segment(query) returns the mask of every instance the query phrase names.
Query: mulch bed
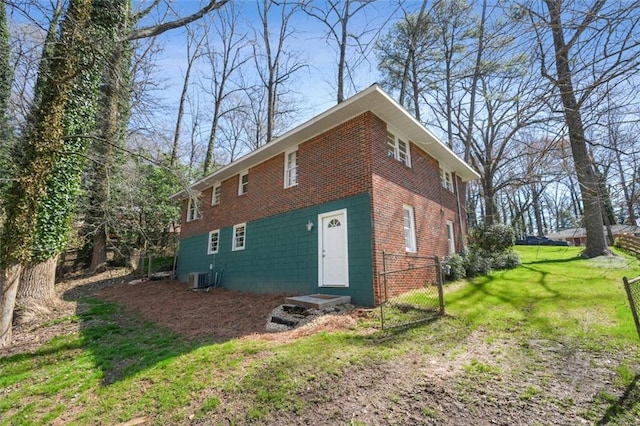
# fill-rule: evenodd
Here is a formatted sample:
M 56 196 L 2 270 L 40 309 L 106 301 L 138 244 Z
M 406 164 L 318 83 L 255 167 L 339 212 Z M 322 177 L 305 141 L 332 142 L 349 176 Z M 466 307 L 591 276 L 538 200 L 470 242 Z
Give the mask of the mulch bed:
M 186 284 L 173 280 L 163 281 L 146 281 L 135 284 L 123 283 L 101 289 L 96 295 L 102 299 L 124 305 L 127 309 L 139 312 L 144 318 L 190 338 L 209 337 L 225 340 L 258 333 L 265 333 L 267 320 L 272 310 L 284 302 L 285 294 L 256 294 L 242 293 L 213 287 L 208 291 L 193 291 Z

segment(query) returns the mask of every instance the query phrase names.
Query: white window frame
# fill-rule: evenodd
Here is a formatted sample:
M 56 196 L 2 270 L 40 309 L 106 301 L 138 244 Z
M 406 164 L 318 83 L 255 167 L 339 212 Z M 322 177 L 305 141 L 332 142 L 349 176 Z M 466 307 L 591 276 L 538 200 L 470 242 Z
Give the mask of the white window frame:
M 187 208 L 186 221 L 189 222 L 196 220 L 199 218 L 198 209 L 198 203 L 197 199 L 193 197 L 189 197 L 188 205 Z
M 451 172 L 443 167 L 440 167 L 440 175 L 441 183 L 442 187 L 446 189 L 451 192 L 455 192 L 453 190 L 453 176 Z
M 211 205 L 218 205 L 220 204 L 221 196 L 221 183 L 216 183 L 218 184 L 214 184 L 212 188 L 212 192 Z M 216 191 L 218 191 L 217 196 L 216 195 Z
M 456 250 L 455 247 L 455 236 L 453 222 L 449 220 L 446 221 L 446 226 L 447 238 L 449 254 L 454 254 Z
M 387 155 L 402 163 L 407 167 L 411 167 L 410 142 L 398 136 L 397 132 L 392 129 L 387 131 L 386 139 L 387 145 Z
M 248 176 L 249 172 L 248 171 L 244 171 L 240 173 L 239 174 L 238 191 L 238 195 L 243 195 L 247 193 L 248 191 L 248 181 L 249 177 Z M 247 181 L 245 185 L 243 185 L 243 177 L 247 176 Z M 245 187 L 246 184 L 246 189 Z
M 298 185 L 298 159 L 297 152 L 298 150 L 296 146 L 294 149 L 289 150 L 285 151 L 284 156 L 284 188 L 289 188 Z M 294 164 L 292 167 L 289 163 L 289 159 L 291 155 L 294 155 Z
M 405 248 L 407 252 L 413 253 L 417 253 L 416 236 L 416 229 L 415 222 L 414 207 L 410 205 L 403 204 L 403 227 L 405 244 Z M 405 223 L 407 218 L 406 213 L 408 213 L 409 224 Z
M 232 251 L 244 250 L 246 246 L 246 223 L 242 223 L 240 224 L 234 225 L 233 230 Z M 238 232 L 242 227 L 242 245 L 238 244 L 238 236 L 239 238 Z
M 215 254 L 218 253 L 220 244 L 220 230 L 218 229 L 209 232 L 208 246 L 208 250 L 207 253 L 211 255 L 211 254 Z M 215 237 L 215 248 L 211 245 L 214 241 L 214 235 Z

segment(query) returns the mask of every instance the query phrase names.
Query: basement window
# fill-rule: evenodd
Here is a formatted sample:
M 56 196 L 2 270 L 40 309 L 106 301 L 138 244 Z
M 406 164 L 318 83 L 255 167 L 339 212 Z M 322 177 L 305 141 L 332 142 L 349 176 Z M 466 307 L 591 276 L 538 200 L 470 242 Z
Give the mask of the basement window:
M 218 253 L 219 247 L 219 242 L 220 232 L 219 230 L 209 231 L 208 255 L 209 254 L 214 254 Z
M 242 223 L 234 226 L 233 229 L 233 235 L 232 250 L 235 251 L 244 250 L 245 246 L 246 238 L 246 223 Z

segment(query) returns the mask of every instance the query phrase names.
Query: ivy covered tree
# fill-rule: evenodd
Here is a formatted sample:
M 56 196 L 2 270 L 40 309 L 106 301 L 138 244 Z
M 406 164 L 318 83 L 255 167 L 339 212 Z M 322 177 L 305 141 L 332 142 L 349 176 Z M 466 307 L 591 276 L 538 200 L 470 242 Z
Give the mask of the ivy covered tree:
M 127 13 L 130 9 L 130 0 L 70 0 L 54 43 L 45 43 L 45 50 L 52 48 L 52 56 L 45 53 L 34 92 L 34 102 L 26 122 L 15 161 L 20 174 L 15 176 L 3 199 L 3 207 L 6 218 L 0 239 L 0 347 L 11 343 L 11 327 L 16 300 L 23 276 L 34 285 L 23 288 L 33 302 L 43 302 L 51 292 L 54 274 L 52 268 L 41 268 L 35 275 L 51 277 L 45 281 L 30 278 L 35 266 L 48 262 L 55 264 L 53 260 L 66 244 L 66 235 L 73 212 L 78 179 L 82 170 L 86 139 L 96 117 L 95 106 L 102 99 L 102 105 L 121 102 L 129 97 L 117 95 L 107 101 L 109 87 L 99 96 L 95 90 L 98 86 L 105 87 L 105 80 L 97 80 L 114 68 L 113 54 L 119 50 L 123 52 L 122 57 L 130 53 L 127 48 L 128 40 L 156 35 L 168 30 L 184 25 L 223 5 L 227 0 L 211 1 L 197 12 L 185 18 L 149 27 L 126 31 L 109 20 L 123 16 L 112 11 L 119 7 Z M 102 120 L 102 126 L 126 127 L 127 119 L 116 118 L 115 124 Z M 117 35 L 117 50 L 112 43 L 103 43 L 108 34 Z M 109 145 L 114 140 L 106 139 L 102 142 Z M 108 118 L 98 112 L 97 117 Z
M 74 78 L 78 73 L 81 64 L 78 49 L 82 51 L 89 42 L 87 30 L 91 8 L 91 0 L 71 0 L 61 26 L 59 39 L 55 46 L 49 69 L 49 83 L 42 89 L 40 102 L 35 104 L 23 133 L 21 162 L 18 167 L 21 171 L 20 176 L 16 176 L 7 192 L 3 205 L 6 216 L 0 239 L 0 347 L 11 344 L 13 315 L 17 293 L 24 264 L 29 263 L 33 255 L 33 249 L 36 236 L 37 217 L 34 213 L 40 211 L 40 205 L 47 192 L 47 183 L 65 147 L 64 130 L 65 112 L 74 86 Z
M 99 59 L 104 55 L 101 49 L 104 42 L 78 46 L 78 72 L 73 78 L 73 87 L 63 116 L 64 146 L 46 182 L 46 193 L 39 205 L 31 259 L 24 268 L 17 297 L 17 306 L 21 311 L 40 310 L 55 302 L 55 271 L 59 254 L 65 249 L 80 187 L 80 178 L 85 166 L 86 152 L 94 135 L 101 78 L 104 71 L 104 62 Z M 86 31 L 88 39 L 102 41 L 113 24 L 111 15 L 103 2 L 94 1 Z M 45 45 L 38 78 L 34 108 L 39 105 L 41 94 L 47 90 L 49 70 L 54 51 Z M 50 45 L 55 42 L 54 30 L 49 30 Z M 54 19 L 50 27 L 55 28 L 58 19 Z
M 0 199 L 2 199 L 2 195 L 7 188 L 10 177 L 11 164 L 9 156 L 10 150 L 13 144 L 14 136 L 9 122 L 8 109 L 11 93 L 11 88 L 13 77 L 13 71 L 10 62 L 10 57 L 9 34 L 6 13 L 6 5 L 4 1 L 0 5 Z M 2 222 L 2 216 L 0 213 L 0 225 Z

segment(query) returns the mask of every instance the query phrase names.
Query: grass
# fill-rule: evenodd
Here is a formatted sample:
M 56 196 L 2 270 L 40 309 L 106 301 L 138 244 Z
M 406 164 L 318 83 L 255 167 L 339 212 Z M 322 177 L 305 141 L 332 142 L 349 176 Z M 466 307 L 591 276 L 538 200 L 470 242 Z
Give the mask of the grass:
M 160 424 L 183 423 L 222 414 L 231 423 L 273 421 L 278 412 L 301 412 L 310 407 L 309 398 L 327 398 L 333 385 L 342 375 L 398 359 L 409 353 L 444 355 L 452 359 L 466 352 L 466 339 L 477 330 L 482 330 L 488 344 L 507 337 L 525 347 L 531 339 L 572 342 L 585 350 L 625 350 L 631 355 L 615 367 L 617 386 L 631 396 L 623 400 L 603 390 L 597 394 L 596 403 L 604 406 L 606 420 L 622 422 L 639 415 L 637 380 L 638 337 L 626 302 L 621 277 L 640 275 L 637 259 L 626 257 L 621 261 L 585 260 L 577 258 L 580 249 L 569 247 L 518 247 L 523 264 L 514 270 L 493 272 L 490 276 L 446 286 L 447 318 L 424 326 L 370 335 L 361 333 L 361 328 L 340 332 L 323 332 L 288 343 L 275 345 L 257 339 L 239 339 L 222 342 L 188 340 L 142 319 L 116 305 L 95 299 L 82 300 L 82 312 L 50 323 L 75 322 L 80 324 L 81 332 L 59 336 L 44 344 L 35 352 L 0 358 L 0 424 L 45 424 L 50 423 L 113 424 L 145 416 Z M 502 375 L 502 369 L 489 361 L 472 358 L 462 369 L 470 381 L 491 381 Z M 544 391 L 545 383 L 523 387 L 518 394 L 522 400 L 537 399 Z M 425 418 L 439 417 L 443 414 L 424 403 L 420 411 Z M 597 420 L 604 414 L 596 407 L 588 415 Z M 359 326 L 365 329 L 376 323 L 369 319 Z M 401 399 L 401 394 L 389 389 L 388 394 Z
M 455 316 L 464 317 L 471 328 L 482 326 L 495 333 L 510 333 L 516 331 L 551 339 L 560 333 L 564 336 L 571 336 L 596 346 L 607 345 L 618 347 L 635 340 L 637 336 L 626 299 L 622 281 L 624 275 L 636 276 L 640 274 L 637 261 L 627 257 L 608 262 L 604 268 L 602 260 L 587 260 L 579 258 L 580 248 L 572 247 L 540 247 L 525 246 L 517 248 L 522 260 L 522 266 L 512 270 L 496 271 L 488 276 L 475 279 L 468 285 L 446 297 L 447 312 Z

